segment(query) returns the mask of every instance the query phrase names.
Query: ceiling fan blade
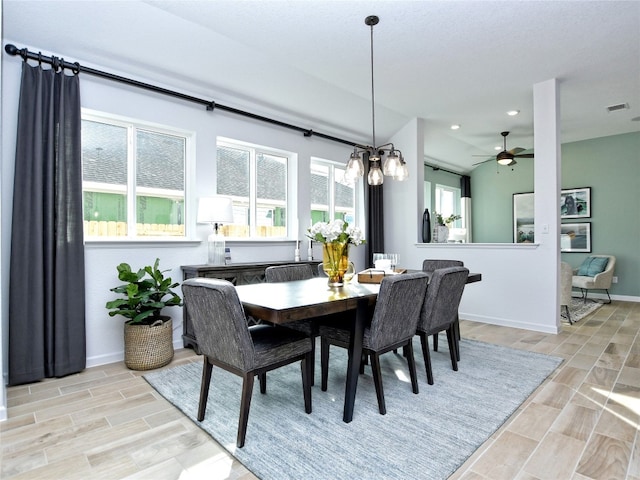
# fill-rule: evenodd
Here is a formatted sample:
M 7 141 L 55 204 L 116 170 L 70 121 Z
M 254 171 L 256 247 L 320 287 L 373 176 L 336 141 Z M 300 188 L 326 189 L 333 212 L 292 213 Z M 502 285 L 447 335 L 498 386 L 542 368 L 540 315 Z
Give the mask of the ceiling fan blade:
M 523 148 L 517 147 L 507 151 L 510 153 L 515 155 L 526 150 Z
M 478 162 L 471 165 L 474 166 L 486 163 L 490 161 L 495 161 L 495 158 L 490 158 L 481 162 Z
M 523 154 L 515 155 L 515 157 L 520 158 L 534 158 L 534 154 L 532 153 L 528 153 L 530 154 Z

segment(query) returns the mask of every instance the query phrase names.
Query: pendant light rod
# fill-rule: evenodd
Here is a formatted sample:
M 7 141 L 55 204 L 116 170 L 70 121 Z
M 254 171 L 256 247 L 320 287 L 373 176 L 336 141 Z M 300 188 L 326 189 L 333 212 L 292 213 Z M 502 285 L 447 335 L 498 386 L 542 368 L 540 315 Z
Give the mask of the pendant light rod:
M 366 25 L 370 26 L 370 57 L 371 79 L 372 124 L 372 147 L 374 151 L 370 153 L 377 156 L 376 136 L 375 125 L 375 100 L 374 77 L 374 62 L 373 31 L 373 27 L 379 23 L 379 17 L 374 15 L 366 17 L 365 22 Z

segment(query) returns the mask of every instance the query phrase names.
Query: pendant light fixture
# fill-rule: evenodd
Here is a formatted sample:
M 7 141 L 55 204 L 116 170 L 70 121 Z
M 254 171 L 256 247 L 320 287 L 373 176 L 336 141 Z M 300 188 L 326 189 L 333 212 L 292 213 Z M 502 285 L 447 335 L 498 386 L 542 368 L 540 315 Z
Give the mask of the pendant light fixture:
M 356 147 L 351 155 L 346 167 L 345 175 L 347 179 L 354 180 L 364 174 L 364 168 L 361 153 L 369 152 L 369 168 L 368 181 L 369 185 L 381 185 L 384 180 L 384 176 L 390 176 L 399 181 L 405 180 L 408 176 L 408 170 L 401 152 L 395 149 L 393 143 L 376 146 L 375 121 L 375 102 L 373 48 L 373 27 L 379 23 L 379 17 L 371 15 L 365 18 L 365 24 L 371 27 L 371 95 L 372 117 L 372 146 L 364 146 Z M 381 158 L 385 153 L 389 153 L 386 158 L 381 168 Z

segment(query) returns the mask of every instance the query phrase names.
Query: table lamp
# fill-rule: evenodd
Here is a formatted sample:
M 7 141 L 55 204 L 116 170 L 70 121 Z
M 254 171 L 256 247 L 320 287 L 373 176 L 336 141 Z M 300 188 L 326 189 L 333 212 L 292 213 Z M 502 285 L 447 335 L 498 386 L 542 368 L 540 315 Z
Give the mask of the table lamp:
M 225 242 L 224 235 L 219 230 L 223 223 L 233 223 L 233 217 L 232 200 L 230 197 L 218 196 L 204 197 L 199 199 L 197 218 L 197 223 L 209 223 L 213 226 L 213 231 L 208 237 L 208 264 L 215 265 L 225 265 Z

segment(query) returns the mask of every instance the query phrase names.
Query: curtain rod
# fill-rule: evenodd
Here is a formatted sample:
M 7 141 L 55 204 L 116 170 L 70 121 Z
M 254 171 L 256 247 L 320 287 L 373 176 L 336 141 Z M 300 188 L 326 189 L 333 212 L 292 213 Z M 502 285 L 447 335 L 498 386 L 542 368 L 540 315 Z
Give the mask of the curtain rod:
M 457 175 L 461 177 L 468 176 L 468 175 L 461 173 L 456 172 L 445 169 L 438 166 L 431 165 L 425 162 L 424 165 L 431 168 L 435 171 L 443 171 L 452 174 Z
M 55 70 L 67 68 L 77 74 L 81 72 L 159 93 L 202 105 L 209 111 L 216 109 L 225 111 L 300 132 L 306 137 L 317 136 L 332 141 L 356 147 L 363 147 L 351 141 L 318 132 L 245 111 L 204 99 L 199 98 L 153 85 L 81 65 L 77 62 L 70 62 L 54 56 L 47 56 L 30 51 L 26 48 L 19 49 L 14 45 L 8 43 L 5 47 L 5 53 L 13 56 L 20 55 L 25 61 L 29 59 L 36 60 L 40 63 L 46 63 L 52 65 Z

